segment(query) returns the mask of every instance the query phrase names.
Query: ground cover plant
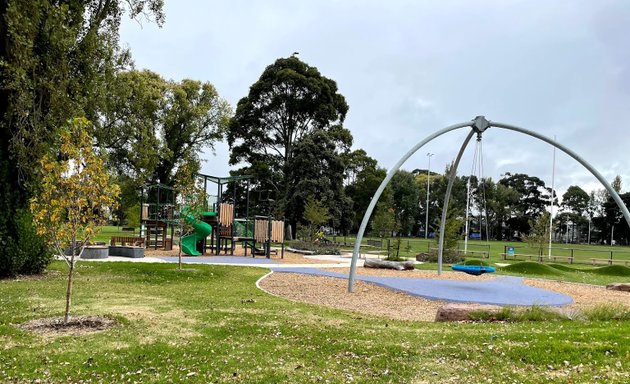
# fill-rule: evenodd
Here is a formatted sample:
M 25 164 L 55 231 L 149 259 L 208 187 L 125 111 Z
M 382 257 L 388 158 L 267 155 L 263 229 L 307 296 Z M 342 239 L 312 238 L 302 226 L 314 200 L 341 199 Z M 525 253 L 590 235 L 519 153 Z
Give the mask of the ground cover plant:
M 0 382 L 143 382 L 292 382 L 486 382 L 489 378 L 496 382 L 536 383 L 541 382 L 627 383 L 630 378 L 630 322 L 626 320 L 570 322 L 561 320 L 487 323 L 419 323 L 393 320 L 294 302 L 266 294 L 255 287 L 255 281 L 268 272 L 264 269 L 217 266 L 190 265 L 196 272 L 179 273 L 173 264 L 110 263 L 78 263 L 76 279 L 82 288 L 74 296 L 74 309 L 77 314 L 99 314 L 114 319 L 117 324 L 106 331 L 75 336 L 40 335 L 16 326 L 28 320 L 61 314 L 64 286 L 63 265 L 56 261 L 44 277 L 0 280 Z

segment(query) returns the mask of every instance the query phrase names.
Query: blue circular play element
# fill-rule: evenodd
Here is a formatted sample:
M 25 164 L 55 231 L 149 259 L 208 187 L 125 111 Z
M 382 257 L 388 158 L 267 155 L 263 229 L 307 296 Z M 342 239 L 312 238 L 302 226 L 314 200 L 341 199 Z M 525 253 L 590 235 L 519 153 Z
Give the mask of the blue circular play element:
M 473 275 L 478 276 L 485 273 L 491 273 L 495 272 L 495 268 L 489 266 L 471 265 L 453 265 L 452 268 L 455 271 L 462 272 Z

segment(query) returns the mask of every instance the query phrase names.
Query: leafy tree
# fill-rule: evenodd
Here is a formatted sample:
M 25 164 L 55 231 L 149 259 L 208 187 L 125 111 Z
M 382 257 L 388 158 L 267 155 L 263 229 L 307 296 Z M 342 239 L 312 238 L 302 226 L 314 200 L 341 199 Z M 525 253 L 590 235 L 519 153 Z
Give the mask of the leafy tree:
M 374 233 L 378 236 L 382 238 L 390 237 L 393 233 L 399 229 L 398 222 L 397 224 L 394 208 L 388 207 L 387 203 L 379 202 L 376 207 L 376 212 L 373 219 L 372 226 Z
M 226 101 L 220 98 L 215 88 L 209 83 L 204 83 L 194 80 L 185 79 L 178 83 L 171 83 L 166 94 L 166 108 L 163 112 L 160 140 L 164 143 L 160 150 L 160 159 L 154 175 L 154 181 L 159 181 L 164 184 L 172 185 L 175 169 L 186 161 L 192 163 L 198 170 L 199 166 L 198 152 L 205 147 L 212 147 L 214 142 L 222 138 L 227 128 L 231 112 L 229 105 Z
M 419 214 L 418 201 L 419 203 L 419 188 L 414 176 L 410 173 L 400 169 L 392 178 L 389 186 L 391 189 L 393 205 L 396 215 L 396 219 L 401 232 L 406 235 L 412 232 Z
M 561 207 L 569 213 L 570 219 L 577 227 L 579 235 L 578 240 L 581 238 L 581 234 L 587 229 L 587 221 L 585 217 L 588 212 L 590 198 L 588 193 L 578 186 L 570 186 L 562 197 L 563 201 Z
M 342 154 L 343 159 L 346 166 L 346 183 L 349 185 L 355 183 L 360 174 L 365 171 L 377 169 L 378 164 L 376 160 L 367 155 L 366 151 L 362 149 L 359 149 L 354 151 Z
M 376 160 L 371 158 L 362 150 L 358 150 L 350 153 L 346 160 L 346 179 L 349 183 L 345 186 L 345 194 L 352 200 L 353 217 L 352 230 L 356 232 L 374 194 L 385 177 L 387 173 L 386 169 L 378 167 Z M 387 195 L 392 190 L 387 187 L 380 199 L 384 201 L 389 200 Z M 366 229 L 370 232 L 370 226 Z
M 315 241 L 320 227 L 326 223 L 330 218 L 330 216 L 327 208 L 323 205 L 321 201 L 316 200 L 313 196 L 308 196 L 304 209 L 304 219 L 308 224 L 309 241 Z
M 602 236 L 606 239 L 609 239 L 612 233 L 616 242 L 622 244 L 628 244 L 630 240 L 630 229 L 627 224 L 620 209 L 610 195 L 604 204 L 605 213 L 602 231 L 607 234 Z M 630 192 L 620 194 L 621 201 L 628 207 L 630 205 Z
M 622 180 L 620 175 L 616 175 L 611 184 L 612 187 L 615 192 L 620 193 L 622 189 Z
M 176 168 L 189 161 L 199 169 L 198 152 L 205 147 L 210 147 L 224 135 L 231 112 L 228 103 L 220 98 L 216 90 L 211 84 L 187 79 L 180 82 L 166 81 L 153 72 L 132 70 L 118 74 L 116 78 L 116 89 L 108 101 L 108 109 L 102 120 L 102 127 L 98 129 L 97 137 L 100 145 L 110 152 L 112 160 L 111 165 L 121 174 L 130 175 L 139 186 L 148 180 L 173 186 Z
M 449 209 L 448 209 L 444 226 L 443 258 L 443 262 L 451 263 L 452 262 L 458 262 L 460 258 L 457 251 L 458 243 L 462 230 L 463 223 L 461 212 L 459 212 L 449 204 Z M 439 235 L 435 235 L 436 249 L 439 245 Z M 437 231 L 440 231 L 439 227 Z
M 87 131 L 88 121 L 83 118 L 72 120 L 68 128 L 61 131 L 61 144 L 58 156 L 45 154 L 41 161 L 42 180 L 40 193 L 31 199 L 31 208 L 38 233 L 46 238 L 50 245 L 54 247 L 57 254 L 62 255 L 69 268 L 66 294 L 64 322 L 69 323 L 74 273 L 76 260 L 82 253 L 86 245 L 104 222 L 104 217 L 108 209 L 114 205 L 118 192 L 118 187 L 109 183 L 109 177 L 103 160 L 99 158 L 92 147 L 92 140 Z M 64 248 L 70 244 L 70 255 L 66 255 Z
M 435 232 L 435 228 L 439 225 L 441 206 L 443 205 L 444 197 L 446 190 L 446 184 L 444 184 L 445 177 L 432 171 L 429 180 L 429 195 L 428 208 L 426 198 L 427 196 L 427 178 L 429 177 L 426 170 L 419 170 L 417 169 L 412 172 L 415 176 L 419 191 L 419 220 L 422 224 L 420 225 L 424 228 L 426 216 L 426 210 L 428 209 L 429 213 L 429 224 L 428 232 Z
M 304 206 L 309 195 L 313 196 L 328 208 L 332 226 L 336 228 L 340 227 L 348 230 L 353 222 L 352 202 L 345 194 L 343 182 L 345 164 L 337 149 L 335 142 L 328 132 L 318 131 L 310 134 L 295 145 L 294 150 L 295 156 L 289 161 L 286 174 L 284 178 L 288 185 L 287 194 L 284 200 L 278 201 L 278 215 L 284 213 L 293 227 L 303 218 Z
M 130 181 L 135 183 L 134 188 L 153 178 L 156 169 L 160 158 L 160 137 L 159 133 L 163 113 L 166 106 L 166 100 L 165 96 L 169 83 L 159 75 L 147 70 L 141 71 L 132 70 L 121 72 L 115 75 L 111 91 L 105 101 L 101 118 L 94 133 L 98 146 L 107 150 L 109 154 L 109 167 L 119 175 L 124 176 Z
M 159 183 L 172 186 L 175 182 L 177 169 L 189 163 L 197 172 L 201 166 L 197 153 L 204 147 L 213 147 L 214 143 L 224 135 L 231 112 L 228 103 L 221 99 L 212 84 L 191 80 L 184 80 L 180 82 L 167 81 L 157 74 L 147 70 L 141 71 L 132 70 L 119 73 L 115 78 L 115 86 L 107 102 L 106 109 L 99 126 L 95 131 L 99 147 L 105 148 L 110 156 L 109 166 L 115 171 L 123 192 L 121 201 L 124 208 L 139 203 L 138 189 L 146 182 Z
M 127 226 L 135 228 L 140 226 L 140 209 L 141 209 L 139 204 L 138 204 L 128 208 L 126 212 L 126 219 L 127 217 L 126 226 Z
M 319 71 L 294 57 L 280 59 L 266 68 L 259 80 L 250 87 L 249 94 L 239 101 L 234 117 L 230 123 L 227 138 L 231 148 L 230 165 L 243 163 L 242 172 L 254 175 L 256 180 L 253 190 L 272 190 L 276 198 L 276 208 L 286 214 L 294 227 L 301 217 L 303 206 L 307 195 L 314 195 L 330 207 L 333 220 L 342 220 L 338 206 L 346 206 L 341 193 L 334 193 L 339 202 L 333 205 L 331 200 L 310 189 L 299 197 L 295 197 L 290 190 L 298 172 L 309 173 L 301 178 L 306 183 L 315 183 L 320 173 L 304 168 L 296 169 L 298 152 L 304 156 L 320 144 L 312 142 L 316 138 L 323 138 L 328 154 L 341 157 L 339 161 L 335 160 L 333 171 L 340 172 L 342 182 L 344 167 L 336 164 L 343 164 L 342 154 L 348 152 L 352 142 L 352 135 L 342 125 L 348 109 L 345 99 L 338 91 L 334 81 L 321 75 Z M 299 143 L 310 139 L 312 143 L 306 143 L 300 148 Z M 304 160 L 304 166 L 309 167 L 312 161 Z
M 521 234 L 527 234 L 530 229 L 530 220 L 535 220 L 544 212 L 550 198 L 550 189 L 546 188 L 544 182 L 537 177 L 524 174 L 514 174 L 506 173 L 499 183 L 517 192 L 519 196 L 518 204 L 515 205 L 512 215 L 507 222 L 510 232 L 517 232 Z
M 569 187 L 562 197 L 562 207 L 578 216 L 584 216 L 587 211 L 589 204 L 590 197 L 588 193 L 578 186 L 573 185 Z
M 0 255 L 21 255 L 26 248 L 30 249 L 33 263 L 47 258 L 45 247 L 35 247 L 32 241 L 36 236 L 32 225 L 28 223 L 28 202 L 39 181 L 39 161 L 53 144 L 59 129 L 72 117 L 85 115 L 94 121 L 98 120 L 105 95 L 110 91 L 111 79 L 118 69 L 129 64 L 129 53 L 119 48 L 118 31 L 122 15 L 126 13 L 133 18 L 140 16 L 154 19 L 159 24 L 163 23 L 162 0 L 114 0 L 92 1 L 13 0 L 0 2 L 0 33 L 3 42 L 0 46 L 0 61 L 2 68 L 0 95 L 0 197 L 0 237 L 9 240 L 0 242 Z M 31 261 L 20 263 L 28 270 Z
M 530 224 L 531 229 L 528 234 L 524 236 L 524 241 L 528 243 L 532 247 L 537 249 L 538 255 L 543 256 L 543 251 L 548 244 L 550 237 L 550 230 L 549 226 L 550 216 L 549 212 L 544 211 L 534 222 L 533 220 Z

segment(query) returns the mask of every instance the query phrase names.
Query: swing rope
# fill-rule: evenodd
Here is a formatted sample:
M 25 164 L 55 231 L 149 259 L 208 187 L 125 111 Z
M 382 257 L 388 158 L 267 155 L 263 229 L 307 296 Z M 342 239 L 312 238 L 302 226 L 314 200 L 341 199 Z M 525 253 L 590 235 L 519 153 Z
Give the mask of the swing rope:
M 469 205 L 471 197 L 470 182 L 473 176 L 478 175 L 477 184 L 477 189 L 481 191 L 481 198 L 483 207 L 479 207 L 479 233 L 482 238 L 482 225 L 485 223 L 486 245 L 489 250 L 489 230 L 487 216 L 487 202 L 484 176 L 483 149 L 482 138 L 481 133 L 477 133 L 477 140 L 471 170 L 471 175 L 468 181 L 466 211 L 466 233 L 465 242 L 466 246 L 465 253 L 467 253 L 468 229 L 468 225 Z M 454 265 L 451 269 L 458 271 L 477 276 L 486 273 L 491 273 L 495 271 L 493 267 L 469 265 Z M 482 223 L 484 212 L 486 216 L 483 224 Z

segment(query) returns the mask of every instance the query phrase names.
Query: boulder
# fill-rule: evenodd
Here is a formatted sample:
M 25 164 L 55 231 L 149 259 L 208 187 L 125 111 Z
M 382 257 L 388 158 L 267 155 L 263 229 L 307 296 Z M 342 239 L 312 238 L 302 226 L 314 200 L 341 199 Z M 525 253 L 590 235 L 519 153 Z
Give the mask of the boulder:
M 606 286 L 606 289 L 611 290 L 621 291 L 630 292 L 630 283 L 611 283 Z
M 439 308 L 436 317 L 436 322 L 455 321 L 464 321 L 477 319 L 481 316 L 475 316 L 471 319 L 471 314 L 482 312 L 488 314 L 488 318 L 490 319 L 502 309 L 502 306 L 476 304 L 462 303 L 449 303 Z
M 401 270 L 414 270 L 414 262 L 410 261 L 401 262 L 391 261 L 376 259 L 366 258 L 364 264 L 364 268 L 379 268 Z

